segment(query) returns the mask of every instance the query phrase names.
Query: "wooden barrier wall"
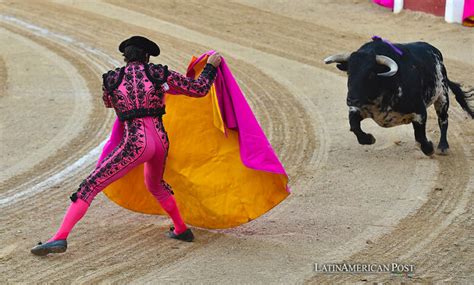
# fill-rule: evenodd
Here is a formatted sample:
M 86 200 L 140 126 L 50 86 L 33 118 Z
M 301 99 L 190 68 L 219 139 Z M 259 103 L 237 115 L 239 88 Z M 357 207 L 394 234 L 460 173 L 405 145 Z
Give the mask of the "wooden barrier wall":
M 404 9 L 407 9 L 416 11 L 420 11 L 433 14 L 435 15 L 444 17 L 445 13 L 446 0 L 404 0 Z

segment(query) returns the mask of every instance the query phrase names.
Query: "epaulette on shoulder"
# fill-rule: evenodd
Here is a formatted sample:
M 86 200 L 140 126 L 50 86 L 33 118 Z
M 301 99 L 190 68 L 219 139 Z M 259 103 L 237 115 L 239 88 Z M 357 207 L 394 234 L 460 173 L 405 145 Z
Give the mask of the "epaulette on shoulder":
M 155 84 L 161 85 L 162 84 L 166 82 L 170 72 L 169 73 L 168 67 L 167 65 L 149 63 L 149 64 L 145 65 L 145 72 L 148 78 Z
M 124 73 L 124 69 L 123 67 L 119 67 L 112 70 L 110 70 L 102 75 L 104 88 L 105 87 L 109 92 L 117 88 L 120 84 L 122 80 Z

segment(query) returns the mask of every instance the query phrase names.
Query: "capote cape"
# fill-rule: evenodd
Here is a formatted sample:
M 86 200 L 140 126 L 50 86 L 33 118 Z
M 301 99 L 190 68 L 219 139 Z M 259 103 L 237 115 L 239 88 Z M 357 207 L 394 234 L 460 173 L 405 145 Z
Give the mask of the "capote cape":
M 169 137 L 170 145 L 163 178 L 172 188 L 183 219 L 188 224 L 195 226 L 214 229 L 234 227 L 252 220 L 265 213 L 278 204 L 289 195 L 288 176 L 257 121 L 223 57 L 215 81 L 207 95 L 201 98 L 193 98 L 178 94 L 175 90 L 169 90 L 165 95 L 166 113 L 163 117 L 164 125 Z M 105 188 L 104 192 L 107 197 L 119 205 L 133 211 L 150 214 L 166 214 L 159 204 L 147 189 L 144 182 L 143 165 L 140 165 L 121 178 Z M 99 162 L 120 143 L 124 129 L 122 123 L 116 119 L 109 139 L 103 149 Z M 196 78 L 204 69 L 208 56 L 214 52 L 210 51 L 197 58 L 193 57 L 188 67 L 186 76 Z

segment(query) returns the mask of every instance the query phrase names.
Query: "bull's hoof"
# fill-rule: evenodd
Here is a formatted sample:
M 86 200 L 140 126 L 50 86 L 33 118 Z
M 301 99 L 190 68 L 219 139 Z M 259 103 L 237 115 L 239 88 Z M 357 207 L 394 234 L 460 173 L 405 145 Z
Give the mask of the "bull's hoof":
M 371 134 L 365 134 L 367 135 L 358 137 L 358 140 L 359 144 L 364 145 L 371 145 L 375 143 L 376 141 L 375 137 Z
M 426 144 L 422 144 L 421 147 L 422 152 L 426 155 L 428 156 L 432 156 L 434 154 L 434 150 L 433 143 L 430 141 L 429 140 Z
M 438 147 L 436 151 L 437 154 L 440 155 L 448 155 L 449 153 L 449 148 L 442 148 Z
M 440 142 L 437 147 L 437 149 L 436 153 L 439 155 L 447 155 L 449 152 L 449 147 L 448 143 L 442 143 Z

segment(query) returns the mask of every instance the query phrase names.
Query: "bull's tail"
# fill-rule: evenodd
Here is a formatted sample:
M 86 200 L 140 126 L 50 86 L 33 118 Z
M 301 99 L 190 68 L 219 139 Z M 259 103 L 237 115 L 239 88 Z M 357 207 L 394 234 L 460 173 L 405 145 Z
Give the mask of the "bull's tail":
M 449 87 L 455 95 L 455 99 L 466 112 L 474 119 L 474 113 L 472 105 L 472 101 L 474 101 L 474 89 L 469 90 L 464 92 L 461 88 L 460 84 L 448 80 L 448 83 Z

